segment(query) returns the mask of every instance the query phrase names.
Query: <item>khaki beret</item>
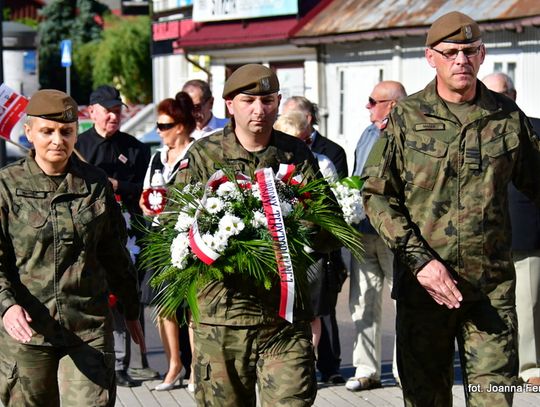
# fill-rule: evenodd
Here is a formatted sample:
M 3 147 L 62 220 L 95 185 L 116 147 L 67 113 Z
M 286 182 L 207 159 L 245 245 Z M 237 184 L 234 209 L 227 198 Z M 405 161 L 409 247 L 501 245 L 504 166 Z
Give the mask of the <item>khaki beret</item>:
M 34 116 L 62 123 L 67 123 L 76 122 L 78 119 L 78 106 L 74 99 L 62 91 L 51 89 L 42 89 L 33 94 L 26 108 L 26 114 L 30 116 Z
M 481 38 L 480 28 L 476 22 L 468 16 L 455 10 L 442 16 L 435 20 L 428 31 L 426 41 L 426 46 L 430 47 L 440 42 L 448 42 L 465 44 L 473 42 Z
M 274 93 L 279 91 L 279 81 L 274 71 L 267 67 L 257 64 L 247 64 L 237 69 L 227 80 L 225 84 L 222 96 L 226 99 L 236 96 L 236 94 L 243 93 L 251 95 L 265 95 Z

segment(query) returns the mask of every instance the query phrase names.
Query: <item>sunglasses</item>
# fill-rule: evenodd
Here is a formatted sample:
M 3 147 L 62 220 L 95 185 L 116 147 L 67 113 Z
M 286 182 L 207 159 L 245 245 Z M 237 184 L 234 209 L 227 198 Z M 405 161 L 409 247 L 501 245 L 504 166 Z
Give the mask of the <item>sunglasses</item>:
M 201 111 L 203 107 L 210 99 L 206 99 L 206 100 L 199 102 L 201 103 L 195 104 L 193 106 L 193 112 L 197 112 Z
M 373 107 L 379 103 L 388 102 L 393 100 L 394 99 L 382 100 L 376 100 L 371 97 L 369 97 L 368 100 L 368 105 L 371 107 Z
M 463 52 L 464 56 L 468 58 L 478 55 L 481 49 L 482 45 L 475 47 L 469 47 L 460 49 L 454 48 L 446 49 L 441 51 L 431 47 L 431 49 L 441 55 L 448 60 L 455 60 L 459 54 L 459 52 Z
M 170 130 L 171 129 L 177 125 L 177 123 L 161 123 L 157 122 L 156 125 L 159 130 L 162 131 Z

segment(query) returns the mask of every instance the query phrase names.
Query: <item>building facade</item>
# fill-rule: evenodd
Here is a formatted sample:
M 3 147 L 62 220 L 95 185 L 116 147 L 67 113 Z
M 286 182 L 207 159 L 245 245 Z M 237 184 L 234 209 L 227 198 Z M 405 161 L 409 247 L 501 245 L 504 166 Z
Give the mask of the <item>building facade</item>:
M 396 1 L 341 0 L 328 3 L 326 8 L 309 22 L 291 38 L 291 42 L 298 46 L 316 47 L 324 68 L 324 86 L 320 90 L 321 106 L 326 113 L 325 134 L 344 147 L 346 151 L 353 151 L 360 135 L 369 123 L 369 113 L 366 107 L 368 97 L 375 84 L 382 80 L 396 80 L 402 82 L 409 94 L 422 90 L 435 76 L 435 70 L 429 66 L 424 56 L 426 32 L 432 22 L 440 16 L 454 10 L 467 14 L 480 23 L 487 54 L 478 76 L 482 78 L 491 72 L 500 71 L 509 74 L 514 80 L 517 91 L 517 103 L 528 116 L 540 117 L 540 106 L 537 96 L 540 92 L 540 73 L 536 67 L 540 65 L 540 2 L 532 2 L 525 0 L 499 0 L 495 2 L 488 0 L 456 0 L 442 1 L 417 0 L 408 7 L 397 7 Z M 352 168 L 354 157 L 348 154 L 349 167 Z
M 479 74 L 480 78 L 494 71 L 507 72 L 514 80 L 518 94 L 517 102 L 527 115 L 540 117 L 540 105 L 536 97 L 540 92 L 540 72 L 536 68 L 540 63 L 540 2 L 521 0 L 417 0 L 413 2 L 402 0 L 342 0 L 298 1 L 295 14 L 238 17 L 238 12 L 245 0 L 206 2 L 195 0 L 153 0 L 153 40 L 154 101 L 175 95 L 186 80 L 196 78 L 208 80 L 216 97 L 214 111 L 219 116 L 225 116 L 225 107 L 220 98 L 225 80 L 236 67 L 246 63 L 262 63 L 275 69 L 280 79 L 284 99 L 294 95 L 303 95 L 319 105 L 321 115 L 320 132 L 343 146 L 347 152 L 352 152 L 363 130 L 369 123 L 369 115 L 365 106 L 373 85 L 382 80 L 397 80 L 403 83 L 409 94 L 420 91 L 436 74 L 424 58 L 426 31 L 435 19 L 450 11 L 457 10 L 469 15 L 480 23 L 488 54 Z M 209 21 L 198 21 L 197 10 L 198 3 L 220 5 Z M 353 167 L 353 155 L 349 154 L 349 168 Z

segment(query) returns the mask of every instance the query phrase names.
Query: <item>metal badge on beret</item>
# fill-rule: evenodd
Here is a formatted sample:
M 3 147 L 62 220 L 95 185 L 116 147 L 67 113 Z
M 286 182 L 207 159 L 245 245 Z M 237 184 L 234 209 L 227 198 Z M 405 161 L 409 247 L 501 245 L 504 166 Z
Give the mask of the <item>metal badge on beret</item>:
M 265 66 L 258 64 L 247 64 L 235 70 L 226 81 L 222 95 L 224 99 L 233 98 L 236 94 L 243 93 L 251 95 L 264 95 L 278 92 L 280 87 L 278 78 L 273 70 Z
M 461 43 L 465 44 L 474 42 L 481 38 L 481 32 L 478 24 L 468 16 L 455 10 L 442 16 L 435 20 L 428 31 L 426 41 L 426 46 L 431 47 L 441 42 Z
M 78 106 L 74 99 L 65 93 L 61 91 L 53 89 L 44 89 L 36 92 L 31 98 L 27 106 L 25 111 L 28 116 L 40 117 L 49 120 L 65 123 L 70 123 L 78 120 Z

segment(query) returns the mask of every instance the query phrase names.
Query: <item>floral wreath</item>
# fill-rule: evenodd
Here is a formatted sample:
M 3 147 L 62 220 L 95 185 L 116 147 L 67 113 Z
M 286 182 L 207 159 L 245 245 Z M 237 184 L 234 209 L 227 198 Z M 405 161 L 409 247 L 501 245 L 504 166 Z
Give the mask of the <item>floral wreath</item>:
M 168 207 L 159 217 L 159 225 L 148 230 L 143 257 L 147 265 L 157 271 L 151 281 L 152 286 L 158 288 L 155 304 L 157 315 L 173 316 L 180 305 L 186 300 L 194 318 L 198 321 L 197 291 L 210 281 L 221 280 L 227 275 L 242 275 L 258 286 L 269 289 L 277 282 L 280 286 L 279 316 L 292 323 L 295 299 L 302 301 L 299 294 L 305 291 L 308 266 L 313 262 L 312 251 L 322 251 L 318 244 L 318 234 L 324 232 L 335 242 L 333 249 L 341 245 L 347 247 L 357 259 L 361 257 L 360 233 L 345 220 L 338 204 L 326 181 L 319 178 L 306 183 L 293 164 L 281 164 L 276 175 L 271 168 L 260 169 L 250 176 L 224 169 L 213 174 L 205 185 L 198 183 L 168 189 Z

